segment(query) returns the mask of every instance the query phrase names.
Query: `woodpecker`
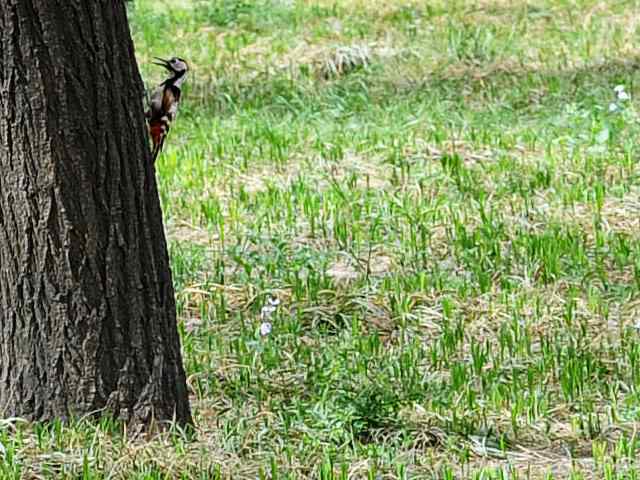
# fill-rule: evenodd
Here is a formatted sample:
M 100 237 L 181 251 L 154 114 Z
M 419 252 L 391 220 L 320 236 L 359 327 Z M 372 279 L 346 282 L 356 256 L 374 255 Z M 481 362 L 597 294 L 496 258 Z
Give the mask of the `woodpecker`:
M 154 64 L 162 66 L 170 72 L 170 76 L 158 86 L 151 96 L 150 107 L 146 114 L 149 126 L 150 135 L 153 143 L 152 159 L 153 163 L 162 149 L 166 137 L 169 131 L 171 124 L 175 119 L 181 95 L 181 87 L 186 79 L 188 68 L 187 64 L 183 59 L 175 57 L 168 60 L 156 57 L 153 57 L 159 62 L 153 62 Z

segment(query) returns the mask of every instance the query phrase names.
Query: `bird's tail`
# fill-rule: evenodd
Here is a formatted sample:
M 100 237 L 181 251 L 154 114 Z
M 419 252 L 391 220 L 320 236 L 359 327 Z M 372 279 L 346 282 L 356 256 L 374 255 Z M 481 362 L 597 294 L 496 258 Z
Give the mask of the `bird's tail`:
M 159 122 L 155 122 L 150 125 L 150 132 L 153 143 L 152 156 L 152 162 L 155 163 L 155 161 L 162 150 L 165 139 L 169 129 L 169 123 L 165 116 Z
M 162 150 L 164 142 L 166 135 L 163 135 L 154 145 L 154 147 L 152 151 L 152 164 L 155 164 L 155 162 L 159 154 Z

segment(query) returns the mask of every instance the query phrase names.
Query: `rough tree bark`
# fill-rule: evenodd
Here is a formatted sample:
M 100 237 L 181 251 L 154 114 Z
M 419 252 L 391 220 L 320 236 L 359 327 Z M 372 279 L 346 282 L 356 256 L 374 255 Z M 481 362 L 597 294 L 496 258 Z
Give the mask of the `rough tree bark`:
M 129 422 L 143 423 L 174 418 L 184 424 L 191 420 L 176 324 L 174 295 L 154 171 L 150 163 L 143 114 L 143 87 L 135 58 L 123 0 L 1 0 L 0 5 L 0 415 L 41 419 L 62 418 L 106 411 Z

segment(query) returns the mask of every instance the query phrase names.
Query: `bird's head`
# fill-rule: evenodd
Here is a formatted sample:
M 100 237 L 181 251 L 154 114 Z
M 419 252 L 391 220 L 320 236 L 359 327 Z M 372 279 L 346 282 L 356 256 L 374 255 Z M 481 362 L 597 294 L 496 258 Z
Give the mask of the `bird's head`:
M 158 57 L 153 57 L 159 62 L 153 62 L 154 64 L 159 65 L 163 67 L 169 71 L 177 75 L 186 73 L 188 69 L 188 66 L 185 60 L 177 57 L 174 57 L 168 60 L 163 59 Z

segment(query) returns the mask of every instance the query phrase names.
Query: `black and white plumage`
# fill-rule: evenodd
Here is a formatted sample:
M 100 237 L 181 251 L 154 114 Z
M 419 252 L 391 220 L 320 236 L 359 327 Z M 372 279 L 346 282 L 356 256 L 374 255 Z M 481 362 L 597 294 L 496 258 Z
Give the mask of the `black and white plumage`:
M 176 117 L 181 95 L 181 87 L 186 79 L 188 68 L 187 64 L 183 59 L 176 57 L 166 60 L 155 57 L 158 62 L 153 62 L 157 65 L 164 66 L 172 75 L 159 85 L 152 94 L 149 109 L 146 114 L 148 120 L 150 135 L 153 143 L 152 156 L 153 163 L 162 149 L 163 145 L 172 123 Z

